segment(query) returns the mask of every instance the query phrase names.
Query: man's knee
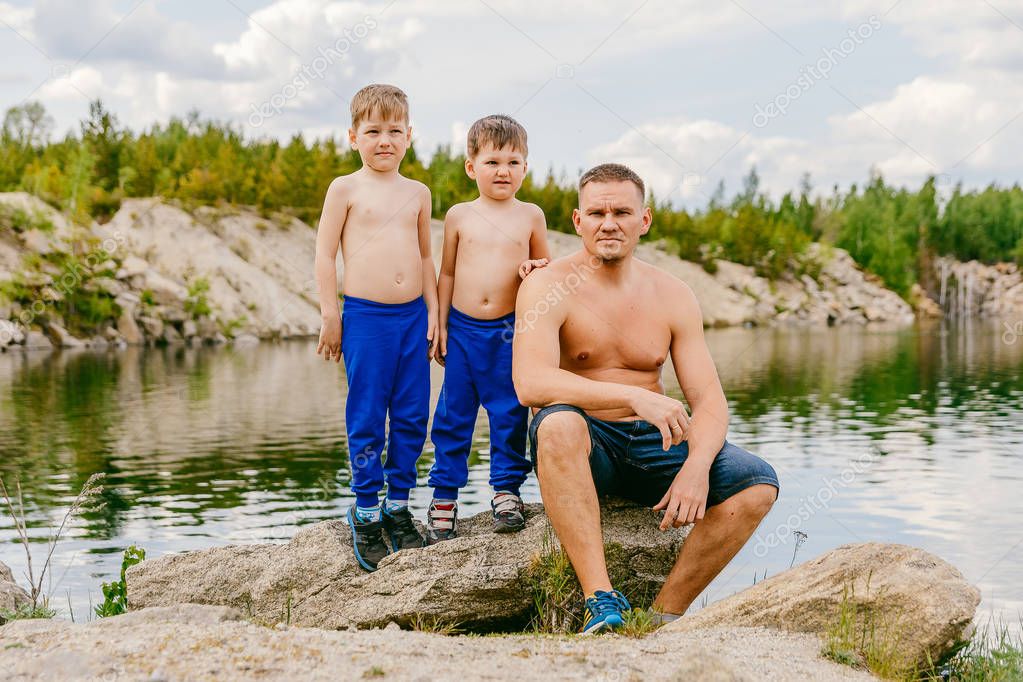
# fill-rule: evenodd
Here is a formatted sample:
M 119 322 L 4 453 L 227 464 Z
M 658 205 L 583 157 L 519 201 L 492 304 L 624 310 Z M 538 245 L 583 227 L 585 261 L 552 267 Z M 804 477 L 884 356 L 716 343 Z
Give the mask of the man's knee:
M 567 458 L 588 457 L 591 447 L 588 424 L 583 416 L 576 412 L 565 410 L 546 415 L 536 431 L 538 464 L 542 461 L 563 460 Z
M 736 502 L 740 503 L 742 513 L 751 517 L 756 518 L 758 522 L 768 514 L 777 497 L 778 490 L 775 486 L 768 484 L 758 484 L 750 487 L 735 496 Z

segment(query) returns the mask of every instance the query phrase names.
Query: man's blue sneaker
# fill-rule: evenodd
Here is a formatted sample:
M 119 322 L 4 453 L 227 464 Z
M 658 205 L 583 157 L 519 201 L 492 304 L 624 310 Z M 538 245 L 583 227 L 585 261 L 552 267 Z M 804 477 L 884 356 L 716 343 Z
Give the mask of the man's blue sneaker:
M 376 570 L 378 562 L 390 553 L 388 547 L 383 538 L 383 521 L 359 521 L 354 505 L 347 510 L 347 520 L 352 532 L 353 542 L 353 550 L 357 561 L 362 568 L 371 572 Z
M 382 514 L 383 527 L 389 539 L 392 550 L 396 552 L 403 549 L 423 547 L 427 544 L 413 522 L 413 516 L 407 506 L 390 512 L 385 505 Z
M 585 604 L 586 612 L 583 625 L 582 634 L 594 634 L 605 631 L 615 630 L 621 628 L 625 622 L 624 612 L 631 610 L 630 604 L 622 594 L 614 589 L 609 591 L 596 591 L 593 596 L 586 599 Z

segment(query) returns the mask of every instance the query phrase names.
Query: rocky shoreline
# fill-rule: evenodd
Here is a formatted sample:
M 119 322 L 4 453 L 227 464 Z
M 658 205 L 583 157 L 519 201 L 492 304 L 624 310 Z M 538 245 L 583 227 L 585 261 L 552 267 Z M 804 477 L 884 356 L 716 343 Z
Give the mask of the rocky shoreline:
M 541 506 L 530 506 L 528 530 L 514 537 L 490 532 L 487 512 L 466 520 L 464 536 L 432 547 L 402 551 L 385 559 L 376 573 L 362 573 L 352 558 L 350 533 L 332 521 L 303 528 L 289 543 L 221 547 L 153 558 L 127 570 L 129 613 L 84 624 L 55 620 L 17 620 L 0 627 L 0 668 L 12 679 L 242 680 L 255 678 L 448 680 L 477 679 L 581 679 L 820 680 L 874 680 L 852 650 L 842 666 L 829 659 L 835 624 L 850 616 L 857 629 L 883 637 L 890 661 L 905 668 L 943 660 L 969 632 L 980 594 L 954 567 L 922 550 L 904 545 L 869 543 L 842 546 L 647 634 L 582 637 L 572 634 L 529 634 L 529 613 L 537 608 L 538 571 L 545 570 L 544 554 L 561 550 L 545 541 L 547 526 Z M 639 605 L 658 588 L 684 540 L 684 532 L 658 532 L 648 509 L 613 501 L 602 508 L 609 570 Z M 437 634 L 458 625 L 460 634 Z M 570 604 L 578 605 L 582 595 L 571 594 Z
M 313 272 L 315 229 L 293 217 L 278 213 L 267 217 L 245 208 L 201 206 L 190 210 L 158 198 L 126 200 L 108 222 L 81 227 L 33 195 L 16 192 L 0 194 L 0 351 L 123 347 L 129 345 L 211 345 L 315 337 L 319 328 L 319 309 Z M 938 259 L 934 285 L 915 288 L 909 304 L 856 264 L 845 250 L 811 244 L 808 261 L 817 264 L 812 275 L 788 273 L 773 281 L 756 275 L 752 267 L 716 260 L 713 274 L 697 263 L 680 260 L 657 243 L 641 245 L 637 255 L 688 282 L 699 299 L 707 327 L 779 325 L 821 326 L 911 323 L 916 315 L 933 316 L 962 310 L 979 315 L 1023 316 L 1023 278 L 1015 264 L 986 265 Z M 555 257 L 578 249 L 578 236 L 549 232 Z M 433 221 L 434 257 L 439 260 L 443 230 L 440 221 Z

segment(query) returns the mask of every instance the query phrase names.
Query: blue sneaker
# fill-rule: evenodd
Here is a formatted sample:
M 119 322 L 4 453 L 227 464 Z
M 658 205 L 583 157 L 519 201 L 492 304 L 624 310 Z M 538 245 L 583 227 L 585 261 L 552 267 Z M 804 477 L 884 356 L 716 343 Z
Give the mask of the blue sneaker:
M 625 597 L 619 592 L 615 590 L 608 591 L 596 591 L 593 596 L 585 600 L 586 614 L 583 625 L 582 634 L 595 634 L 603 631 L 619 629 L 624 625 L 625 621 L 623 612 L 631 610 L 631 606 Z
M 353 539 L 353 549 L 356 560 L 363 569 L 371 572 L 376 570 L 378 562 L 390 553 L 383 537 L 383 521 L 360 521 L 355 512 L 354 504 L 347 510 L 347 520 L 351 530 Z

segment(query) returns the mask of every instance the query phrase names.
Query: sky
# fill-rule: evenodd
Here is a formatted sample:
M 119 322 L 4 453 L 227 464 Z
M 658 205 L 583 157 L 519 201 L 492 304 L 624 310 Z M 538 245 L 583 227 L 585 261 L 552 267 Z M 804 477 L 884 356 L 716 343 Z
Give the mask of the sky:
M 1018 183 L 1023 165 L 1023 0 L 842 0 L 837 2 L 648 0 L 603 1 L 389 0 L 370 2 L 311 0 L 0 0 L 0 104 L 4 109 L 37 99 L 55 120 L 54 137 L 76 130 L 96 97 L 135 131 L 197 109 L 205 117 L 234 123 L 249 137 L 343 136 L 349 124 L 348 100 L 361 86 L 378 81 L 396 84 L 409 94 L 414 141 L 422 155 L 445 143 L 463 150 L 466 129 L 478 117 L 497 112 L 515 116 L 529 131 L 531 169 L 574 180 L 583 168 L 613 160 L 634 167 L 658 196 L 685 205 L 703 206 L 722 180 L 730 196 L 755 165 L 764 190 L 775 197 L 797 188 L 806 172 L 817 193 L 866 181 L 873 168 L 891 182 L 916 188 L 930 174 L 945 193 L 959 182 L 970 188 Z

